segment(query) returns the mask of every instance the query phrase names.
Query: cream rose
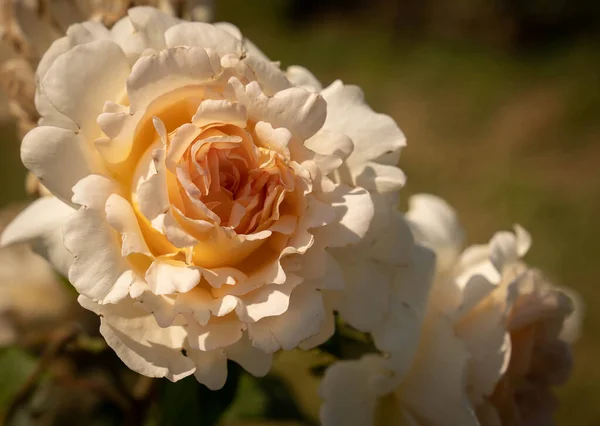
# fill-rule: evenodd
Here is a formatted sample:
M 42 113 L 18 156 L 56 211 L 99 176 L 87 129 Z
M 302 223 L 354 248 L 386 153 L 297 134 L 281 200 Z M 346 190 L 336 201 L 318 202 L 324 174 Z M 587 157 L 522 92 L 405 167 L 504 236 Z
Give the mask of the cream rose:
M 418 243 L 435 251 L 437 259 L 436 275 L 429 299 L 420 339 L 414 358 L 396 354 L 386 357 L 374 354 L 358 360 L 337 362 L 327 370 L 320 390 L 324 401 L 321 411 L 322 425 L 459 425 L 523 425 L 548 420 L 551 416 L 550 386 L 562 384 L 568 376 L 570 364 L 570 345 L 578 325 L 578 312 L 574 312 L 571 298 L 545 281 L 538 272 L 527 267 L 520 259 L 527 251 L 531 243 L 529 235 L 520 227 L 516 227 L 516 233 L 502 232 L 495 234 L 489 244 L 472 246 L 461 252 L 463 235 L 454 210 L 439 198 L 429 195 L 419 195 L 411 198 L 409 211 L 406 216 Z M 401 342 L 406 339 L 405 330 L 397 329 L 396 339 Z
M 295 66 L 284 72 L 241 36 L 237 28 L 229 25 L 182 22 L 151 8 L 134 8 L 110 30 L 94 21 L 72 26 L 45 54 L 37 71 L 36 105 L 41 115 L 39 126 L 26 135 L 22 145 L 22 161 L 54 196 L 39 199 L 10 226 L 3 235 L 3 243 L 36 239 L 55 266 L 65 273 L 80 294 L 80 304 L 102 316 L 101 331 L 108 343 L 130 368 L 146 375 L 176 380 L 191 374 L 212 389 L 220 388 L 226 380 L 226 359 L 232 359 L 257 376 L 267 373 L 273 351 L 318 345 L 333 332 L 331 304 L 324 304 L 322 291 L 342 288 L 345 284 L 341 269 L 329 249 L 363 246 L 375 217 L 384 220 L 390 207 L 375 201 L 398 189 L 405 179 L 396 165 L 405 138 L 391 118 L 374 112 L 365 104 L 359 89 L 336 82 L 324 89 L 307 70 Z

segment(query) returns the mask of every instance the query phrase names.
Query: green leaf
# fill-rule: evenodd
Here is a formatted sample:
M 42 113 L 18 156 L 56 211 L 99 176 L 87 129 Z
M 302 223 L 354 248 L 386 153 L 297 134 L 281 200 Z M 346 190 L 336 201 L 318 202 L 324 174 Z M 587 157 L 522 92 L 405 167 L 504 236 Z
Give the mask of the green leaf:
M 240 374 L 240 367 L 232 362 L 228 362 L 228 379 L 224 387 L 217 391 L 211 391 L 206 386 L 199 384 L 193 376 L 181 380 L 175 383 L 168 382 L 165 380 L 161 390 L 160 401 L 162 416 L 159 426 L 213 426 L 217 424 L 226 410 L 235 398 Z

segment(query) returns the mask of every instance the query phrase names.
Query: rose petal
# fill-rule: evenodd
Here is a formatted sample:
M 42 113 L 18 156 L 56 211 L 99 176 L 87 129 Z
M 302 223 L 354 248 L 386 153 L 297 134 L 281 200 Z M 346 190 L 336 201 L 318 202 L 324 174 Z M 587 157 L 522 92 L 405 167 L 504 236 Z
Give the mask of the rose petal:
M 459 223 L 456 212 L 449 204 L 439 197 L 428 194 L 418 194 L 409 198 L 409 208 L 406 217 L 418 243 L 422 244 L 434 250 L 438 259 L 438 267 L 440 271 L 447 271 L 457 261 L 464 239 L 464 232 Z
M 44 94 L 57 111 L 73 120 L 81 131 L 83 137 L 91 141 L 100 134 L 100 130 L 96 122 L 96 118 L 103 110 L 104 103 L 108 100 L 117 101 L 124 93 L 123 83 L 131 71 L 125 55 L 118 45 L 108 40 L 99 40 L 74 47 L 57 58 L 46 73 L 40 83 Z
M 43 185 L 64 202 L 71 205 L 72 192 L 71 188 L 82 178 L 93 173 L 101 173 L 101 166 L 83 137 L 69 130 L 56 127 L 43 126 L 35 128 L 28 133 L 23 140 L 21 148 L 21 157 L 24 164 L 31 172 L 35 174 Z
M 381 164 L 396 165 L 399 159 L 399 152 L 406 144 L 406 139 L 392 118 L 386 115 L 376 113 L 365 103 L 363 93 L 359 87 L 344 85 L 339 79 L 321 92 L 327 103 L 327 119 L 323 127 L 325 129 L 339 132 L 347 135 L 354 141 L 354 150 L 347 160 L 348 167 L 352 170 L 362 167 L 367 161 L 375 161 Z M 373 143 L 374 139 L 378 143 Z
M 252 346 L 251 342 L 247 336 L 243 336 L 239 341 L 225 349 L 228 358 L 234 361 L 244 368 L 248 372 L 257 377 L 263 377 L 269 372 L 272 362 L 272 354 L 268 354 Z
M 163 328 L 159 327 L 152 315 L 134 306 L 132 301 L 127 299 L 117 304 L 99 305 L 84 296 L 79 296 L 78 301 L 85 308 L 91 310 L 101 316 L 100 332 L 108 344 L 129 368 L 145 376 L 158 378 L 165 377 L 172 381 L 177 381 L 188 376 L 194 372 L 195 366 L 193 361 L 181 353 L 186 335 L 184 327 L 174 326 Z
M 265 318 L 256 323 L 248 324 L 248 334 L 254 346 L 267 353 L 272 353 L 279 349 L 290 350 L 296 347 L 304 340 L 319 333 L 324 323 L 325 315 L 322 298 L 320 291 L 302 285 L 293 290 L 288 309 L 284 314 L 278 316 Z
M 292 88 L 281 91 L 268 98 L 262 91 L 258 83 L 254 81 L 245 86 L 236 78 L 232 77 L 229 82 L 235 92 L 237 100 L 246 106 L 249 118 L 259 121 L 269 122 L 275 128 L 284 127 L 301 140 L 307 139 L 314 135 L 322 126 L 327 114 L 327 105 L 321 96 L 298 88 Z
M 196 367 L 194 374 L 195 378 L 211 390 L 219 390 L 224 386 L 227 376 L 227 358 L 222 350 L 204 351 L 193 349 L 187 350 L 187 355 L 194 363 Z
M 146 109 L 150 103 L 162 95 L 182 87 L 209 82 L 220 72 L 220 66 L 213 54 L 200 47 L 174 47 L 160 51 L 156 54 L 140 58 L 135 64 L 126 78 L 127 82 L 127 90 L 132 112 L 142 111 Z M 171 28 L 177 28 L 179 25 Z
M 73 260 L 73 256 L 64 248 L 62 227 L 74 213 L 74 209 L 54 197 L 43 197 L 36 200 L 25 209 L 4 229 L 0 238 L 0 246 L 4 247 L 13 244 L 26 242 L 31 243 L 34 251 L 46 259 L 64 276 L 68 275 L 68 270 Z
M 150 266 L 146 272 L 145 278 L 152 292 L 158 295 L 181 293 L 185 293 L 195 287 L 200 281 L 201 274 L 198 268 L 187 266 L 181 262 L 168 261 L 164 260 L 156 259 Z
M 164 34 L 167 29 L 181 22 L 179 19 L 162 12 L 156 8 L 140 6 L 131 8 L 127 12 L 128 16 L 119 20 L 112 28 L 110 34 L 113 40 L 120 45 L 123 50 L 132 64 L 140 57 L 145 50 L 150 49 L 158 51 L 167 47 Z
M 295 86 L 314 92 L 320 92 L 322 89 L 322 85 L 314 75 L 310 71 L 303 67 L 295 65 L 289 66 L 286 71 L 286 76 L 289 81 Z

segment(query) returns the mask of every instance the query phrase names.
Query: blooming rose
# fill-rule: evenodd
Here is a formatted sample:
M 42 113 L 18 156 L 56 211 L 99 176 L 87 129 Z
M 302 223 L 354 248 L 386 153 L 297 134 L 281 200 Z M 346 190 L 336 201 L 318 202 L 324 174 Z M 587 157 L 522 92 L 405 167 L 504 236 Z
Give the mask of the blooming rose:
M 550 286 L 538 272 L 529 268 L 519 260 L 530 247 L 530 236 L 521 228 L 516 226 L 516 233 L 502 232 L 496 233 L 488 245 L 472 246 L 461 252 L 463 234 L 454 211 L 442 199 L 429 195 L 419 195 L 411 198 L 407 218 L 418 242 L 434 250 L 437 257 L 436 275 L 416 355 L 407 370 L 406 357 L 368 355 L 359 360 L 338 362 L 328 369 L 322 383 L 321 392 L 325 401 L 321 410 L 321 419 L 324 426 L 341 424 L 350 425 L 512 425 L 547 424 L 551 418 L 549 386 L 563 383 L 568 375 L 570 364 L 570 342 L 577 326 L 571 300 L 564 292 Z M 397 340 L 404 340 L 403 330 L 398 330 Z
M 325 340 L 332 332 L 332 310 L 324 305 L 322 291 L 345 286 L 340 266 L 328 249 L 364 246 L 373 221 L 385 228 L 390 206 L 375 201 L 403 185 L 403 175 L 396 165 L 405 138 L 391 118 L 374 112 L 365 104 L 360 89 L 337 82 L 322 90 L 319 83 L 307 70 L 294 66 L 284 73 L 230 25 L 183 22 L 150 8 L 134 8 L 110 30 L 93 21 L 74 26 L 46 52 L 37 71 L 36 105 L 41 115 L 39 126 L 26 135 L 22 145 L 22 160 L 54 196 L 39 199 L 10 226 L 3 236 L 4 242 L 41 239 L 46 256 L 65 274 L 80 293 L 79 303 L 101 316 L 101 333 L 129 367 L 145 375 L 177 380 L 193 373 L 199 381 L 214 389 L 222 386 L 226 378 L 226 359 L 232 359 L 257 376 L 268 372 L 273 351 L 312 346 Z

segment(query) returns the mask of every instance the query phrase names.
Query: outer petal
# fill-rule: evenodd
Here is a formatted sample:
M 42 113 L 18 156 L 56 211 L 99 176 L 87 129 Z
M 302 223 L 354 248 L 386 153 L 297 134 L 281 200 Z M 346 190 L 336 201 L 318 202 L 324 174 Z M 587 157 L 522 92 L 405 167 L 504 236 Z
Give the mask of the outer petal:
M 234 25 L 230 23 L 224 22 L 214 23 L 214 26 L 227 32 L 236 38 L 242 46 L 241 46 L 248 54 L 256 57 L 265 61 L 269 61 L 268 57 L 250 41 L 242 35 L 241 31 Z
M 378 400 L 386 393 L 393 389 L 395 383 L 392 376 L 387 375 L 383 368 L 383 361 L 380 357 L 371 355 L 355 361 L 343 361 L 335 363 L 328 368 L 321 383 L 320 394 L 324 401 L 320 411 L 320 419 L 323 426 L 369 426 L 374 425 Z
M 21 147 L 21 157 L 25 166 L 38 177 L 41 183 L 60 199 L 66 203 L 71 205 L 72 188 L 78 181 L 89 174 L 101 172 L 101 167 L 97 162 L 94 155 L 86 141 L 82 136 L 63 128 L 48 126 L 41 126 L 33 129 L 24 137 Z
M 197 367 L 194 374 L 197 380 L 212 390 L 217 390 L 222 388 L 226 382 L 227 374 L 227 358 L 221 350 L 205 351 L 193 350 L 188 350 L 187 354 Z
M 149 255 L 151 254 L 142 234 L 134 211 L 130 203 L 118 194 L 112 194 L 107 200 L 105 210 L 108 223 L 117 231 L 121 234 L 122 243 L 121 248 L 121 253 L 124 258 L 133 253 L 139 253 Z
M 327 119 L 324 125 L 324 129 L 340 132 L 348 135 L 354 141 L 355 149 L 347 160 L 350 170 L 363 166 L 366 162 L 373 161 L 383 164 L 396 165 L 399 159 L 400 149 L 406 145 L 405 137 L 393 119 L 387 115 L 375 113 L 365 102 L 363 93 L 358 87 L 344 85 L 339 79 L 321 92 L 327 103 Z
M 237 100 L 247 107 L 249 118 L 259 121 L 269 122 L 274 128 L 285 127 L 302 141 L 311 137 L 322 127 L 328 113 L 327 104 L 320 95 L 298 88 L 292 88 L 280 91 L 271 97 L 267 97 L 262 91 L 258 82 L 254 81 L 245 86 L 236 78 L 230 78 L 229 83 L 235 92 Z
M 99 305 L 84 296 L 79 296 L 78 301 L 83 307 L 92 311 L 101 316 L 100 332 L 106 340 L 109 345 L 129 368 L 143 375 L 151 377 L 165 377 L 172 381 L 176 381 L 193 373 L 195 369 L 194 362 L 182 353 L 183 346 L 186 334 L 184 328 L 180 326 L 172 326 L 165 328 L 159 327 L 152 315 L 135 306 L 132 300 L 126 299 L 117 304 Z
M 448 271 L 456 261 L 460 252 L 464 239 L 464 232 L 458 221 L 456 211 L 442 199 L 436 196 L 428 194 L 413 195 L 409 200 L 409 209 L 405 216 L 415 236 L 416 241 L 434 250 L 437 257 L 439 271 Z
M 455 324 L 456 335 L 463 341 L 469 353 L 470 359 L 468 366 L 468 380 L 470 387 L 470 397 L 474 404 L 482 403 L 483 398 L 492 394 L 498 381 L 506 371 L 510 360 L 511 346 L 510 337 L 506 329 L 506 318 L 509 309 L 517 295 L 517 282 L 510 282 L 497 288 L 480 303 L 460 318 Z
M 111 36 L 114 41 L 119 44 L 129 59 L 131 63 L 135 62 L 142 54 L 145 50 L 150 49 L 158 51 L 167 48 L 164 34 L 167 29 L 182 21 L 161 11 L 151 7 L 135 7 L 127 10 L 128 16 L 118 21 L 111 30 Z
M 133 112 L 144 110 L 150 103 L 163 94 L 188 85 L 198 84 L 210 81 L 220 70 L 220 65 L 214 56 L 203 48 L 187 46 L 167 49 L 156 54 L 140 58 L 133 67 L 130 75 L 121 81 L 127 80 L 127 92 Z
M 64 248 L 62 227 L 75 212 L 75 210 L 54 197 L 43 197 L 36 200 L 16 217 L 4 230 L 0 239 L 0 245 L 4 246 L 16 243 L 25 242 L 32 243 L 33 250 L 51 262 L 54 267 L 64 276 L 68 275 L 68 270 L 73 260 L 73 256 Z
M 201 274 L 197 268 L 185 266 L 182 262 L 172 262 L 155 260 L 147 271 L 145 277 L 153 293 L 161 295 L 180 293 L 185 293 L 195 287 L 199 283 Z
M 344 320 L 357 329 L 364 332 L 371 332 L 376 326 L 382 322 L 389 308 L 392 279 L 389 269 L 368 259 L 364 260 L 358 257 L 352 257 L 338 258 L 343 270 L 346 285 L 335 306 Z
M 435 315 L 430 317 L 424 328 L 423 335 L 415 362 L 401 386 L 400 397 L 410 408 L 418 418 L 423 418 L 426 424 L 443 425 L 480 426 L 465 392 L 466 386 L 466 367 L 468 359 L 468 355 L 461 341 L 454 336 L 452 324 L 446 317 Z
M 77 125 L 85 138 L 91 141 L 100 135 L 100 130 L 95 120 L 101 112 L 106 101 L 118 101 L 124 95 L 124 84 L 130 72 L 130 67 L 123 52 L 117 44 L 107 40 L 99 40 L 82 45 L 76 46 L 56 59 L 41 81 L 41 87 L 50 104 L 60 113 L 72 119 Z
M 326 226 L 319 228 L 315 231 L 315 237 L 323 240 L 326 245 L 330 247 L 343 247 L 360 243 L 368 231 L 375 212 L 373 202 L 369 193 L 365 190 L 361 188 L 351 188 L 345 185 L 340 185 L 333 193 L 327 194 L 330 199 L 328 200 L 336 210 L 337 220 Z
M 226 348 L 225 351 L 227 355 L 227 358 L 233 360 L 254 376 L 261 377 L 265 376 L 271 368 L 273 354 L 268 354 L 254 347 L 249 338 L 246 336 L 234 344 Z
M 241 53 L 241 42 L 235 37 L 228 32 L 211 24 L 196 22 L 185 22 L 169 28 L 165 34 L 166 42 L 168 47 L 187 46 L 196 46 L 213 50 L 222 56 L 231 53 Z
M 273 317 L 281 315 L 287 311 L 290 301 L 290 296 L 295 287 L 302 283 L 302 278 L 288 273 L 285 284 L 273 284 L 264 286 L 251 293 L 244 296 L 243 300 L 244 308 L 241 317 L 244 322 L 255 322 L 268 317 Z
M 288 310 L 283 314 L 278 316 L 265 318 L 258 322 L 248 325 L 248 332 L 254 346 L 268 353 L 274 352 L 280 349 L 290 350 L 295 348 L 304 340 L 319 333 L 326 317 L 321 292 L 302 284 L 292 294 Z
M 108 198 L 114 191 L 114 185 L 109 179 L 94 175 L 90 175 L 78 183 L 74 189 L 74 195 L 73 200 L 82 204 L 80 210 L 73 214 L 64 227 L 64 244 L 67 249 L 75 258 L 69 270 L 69 280 L 81 294 L 96 301 L 112 303 L 120 300 L 128 295 L 129 288 L 138 278 L 132 271 L 129 264 L 121 255 L 119 234 L 108 224 L 104 210 L 104 206 Z
M 107 39 L 109 36 L 109 32 L 104 25 L 98 22 L 90 21 L 71 25 L 66 32 L 66 36 L 56 40 L 52 44 L 44 54 L 38 65 L 36 72 L 36 76 L 39 80 L 43 77 L 54 62 L 59 56 L 66 52 L 74 46 L 91 42 L 97 40 Z
M 393 354 L 395 358 L 394 369 L 401 375 L 405 373 L 411 364 L 420 338 L 422 325 L 427 311 L 427 305 L 435 271 L 435 259 L 432 252 L 420 246 L 415 246 L 412 251 L 411 263 L 407 266 L 397 268 L 392 284 L 391 292 L 386 316 L 379 325 L 375 327 L 372 333 L 376 345 L 380 350 Z
M 318 80 L 310 71 L 303 67 L 294 65 L 287 68 L 286 73 L 287 78 L 294 86 L 303 88 L 303 89 L 318 93 L 322 90 L 322 85 Z

